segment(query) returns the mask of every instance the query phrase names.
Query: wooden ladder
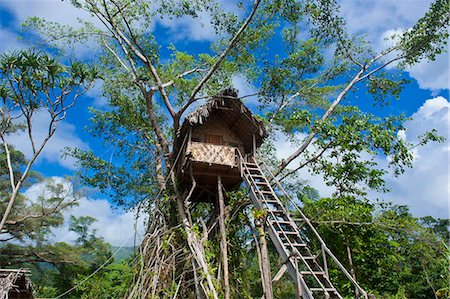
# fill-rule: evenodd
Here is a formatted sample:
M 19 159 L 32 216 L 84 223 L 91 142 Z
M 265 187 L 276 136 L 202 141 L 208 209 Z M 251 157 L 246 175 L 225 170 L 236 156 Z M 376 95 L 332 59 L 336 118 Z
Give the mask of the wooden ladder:
M 326 262 L 325 251 L 323 251 L 324 267 L 321 266 L 317 260 L 318 256 L 312 254 L 300 231 L 298 224 L 302 225 L 306 222 L 310 225 L 309 221 L 306 216 L 299 219 L 293 219 L 288 211 L 280 200 L 270 183 L 254 158 L 252 158 L 247 161 L 241 157 L 240 161 L 241 174 L 250 190 L 250 196 L 253 203 L 258 209 L 263 209 L 267 211 L 267 221 L 268 233 L 279 254 L 285 263 L 285 267 L 292 278 L 297 292 L 297 296 L 305 299 L 314 298 L 343 298 L 330 281 Z M 362 298 L 367 298 L 367 294 L 358 286 L 356 282 L 352 281 L 359 289 Z M 326 247 L 321 249 L 330 250 Z M 318 235 L 317 230 L 313 232 Z M 343 268 L 342 263 L 338 265 Z M 349 276 L 347 270 L 345 275 Z M 319 236 L 321 243 L 323 241 Z

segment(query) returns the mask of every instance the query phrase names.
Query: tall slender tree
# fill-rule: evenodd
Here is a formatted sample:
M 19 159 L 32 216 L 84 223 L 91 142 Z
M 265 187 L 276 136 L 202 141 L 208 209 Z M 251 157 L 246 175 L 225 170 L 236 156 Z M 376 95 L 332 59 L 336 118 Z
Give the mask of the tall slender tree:
M 68 112 L 75 104 L 78 98 L 86 92 L 98 76 L 97 70 L 81 63 L 74 63 L 69 66 L 63 65 L 55 58 L 48 54 L 29 50 L 25 50 L 1 55 L 0 60 L 0 139 L 2 143 L 1 159 L 2 174 L 8 174 L 9 186 L 10 191 L 4 194 L 7 204 L 2 209 L 2 217 L 0 223 L 0 232 L 2 233 L 11 211 L 25 181 L 30 174 L 32 167 L 50 139 L 55 133 L 59 123 L 64 120 Z M 25 132 L 31 147 L 31 158 L 25 163 L 24 167 L 18 167 L 14 165 L 12 144 L 8 141 L 10 136 L 19 132 Z M 37 140 L 33 126 L 34 120 L 43 110 L 47 113 L 48 121 L 48 129 L 42 140 Z

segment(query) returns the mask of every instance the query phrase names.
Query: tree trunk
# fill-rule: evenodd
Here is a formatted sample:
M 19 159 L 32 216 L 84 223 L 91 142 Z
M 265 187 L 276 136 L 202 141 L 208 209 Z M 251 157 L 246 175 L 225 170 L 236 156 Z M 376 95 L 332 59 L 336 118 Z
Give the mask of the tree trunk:
M 225 295 L 224 298 L 229 299 L 230 297 L 229 274 L 228 266 L 227 249 L 226 231 L 225 222 L 225 207 L 223 194 L 222 189 L 222 183 L 221 176 L 217 176 L 218 184 L 218 190 L 219 212 L 219 223 L 221 238 L 220 247 L 222 255 L 223 266 L 224 282 Z

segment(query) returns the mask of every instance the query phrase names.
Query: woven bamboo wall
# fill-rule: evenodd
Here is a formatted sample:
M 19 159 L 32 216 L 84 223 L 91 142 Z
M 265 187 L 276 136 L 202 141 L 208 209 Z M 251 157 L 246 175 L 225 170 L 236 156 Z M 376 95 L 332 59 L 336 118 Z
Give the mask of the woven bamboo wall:
M 232 146 L 241 147 L 242 146 L 242 142 L 233 131 L 229 129 L 229 125 L 233 124 L 228 124 L 222 120 L 218 117 L 211 117 L 206 123 L 194 129 L 192 133 L 192 138 L 197 141 L 206 142 L 206 135 L 211 134 L 223 136 L 224 145 L 228 145 Z
M 189 142 L 187 149 L 187 153 L 191 158 L 192 161 L 199 162 L 224 165 L 231 166 L 236 166 L 235 155 L 235 148 L 230 146 L 222 145 L 217 145 L 199 142 Z

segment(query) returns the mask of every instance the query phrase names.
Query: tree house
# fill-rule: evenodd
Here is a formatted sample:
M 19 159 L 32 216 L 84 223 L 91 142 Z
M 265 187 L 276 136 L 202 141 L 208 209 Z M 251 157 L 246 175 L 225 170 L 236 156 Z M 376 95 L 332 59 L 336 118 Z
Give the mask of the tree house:
M 230 291 L 228 273 L 226 227 L 226 211 L 223 190 L 231 191 L 244 182 L 248 189 L 249 196 L 255 208 L 266 211 L 262 221 L 255 221 L 255 225 L 266 231 L 278 253 L 284 262 L 276 275 L 272 278 L 267 247 L 261 246 L 261 270 L 264 298 L 273 299 L 272 282 L 277 282 L 286 271 L 291 276 L 296 292 L 296 298 L 308 299 L 321 298 L 342 299 L 343 297 L 330 280 L 327 260 L 330 259 L 355 287 L 355 297 L 368 299 L 368 295 L 358 284 L 354 278 L 337 259 L 328 248 L 314 227 L 264 163 L 259 163 L 255 157 L 256 149 L 260 146 L 267 134 L 263 124 L 242 102 L 234 89 L 228 89 L 213 97 L 186 117 L 181 128 L 181 133 L 174 145 L 180 159 L 177 170 L 185 200 L 185 205 L 189 210 L 189 202 L 209 202 L 215 205 L 221 238 L 220 248 L 222 256 L 225 298 L 230 298 Z M 288 207 L 280 200 L 281 196 L 289 201 L 297 210 L 298 217 L 293 218 Z M 313 253 L 310 248 L 311 236 L 320 247 L 320 253 Z M 310 235 L 305 237 L 304 229 L 310 230 Z M 260 244 L 266 243 L 263 233 Z
M 183 123 L 179 140 L 184 143 L 181 146 L 181 176 L 183 185 L 190 186 L 195 178 L 197 190 L 192 197 L 192 201 L 211 201 L 211 196 L 217 195 L 217 177 L 221 177 L 223 187 L 227 190 L 233 190 L 242 183 L 242 178 L 239 159 L 248 159 L 261 144 L 266 136 L 266 131 L 262 122 L 256 118 L 237 96 L 237 92 L 233 89 L 227 89 L 210 99 L 203 105 L 187 116 Z

